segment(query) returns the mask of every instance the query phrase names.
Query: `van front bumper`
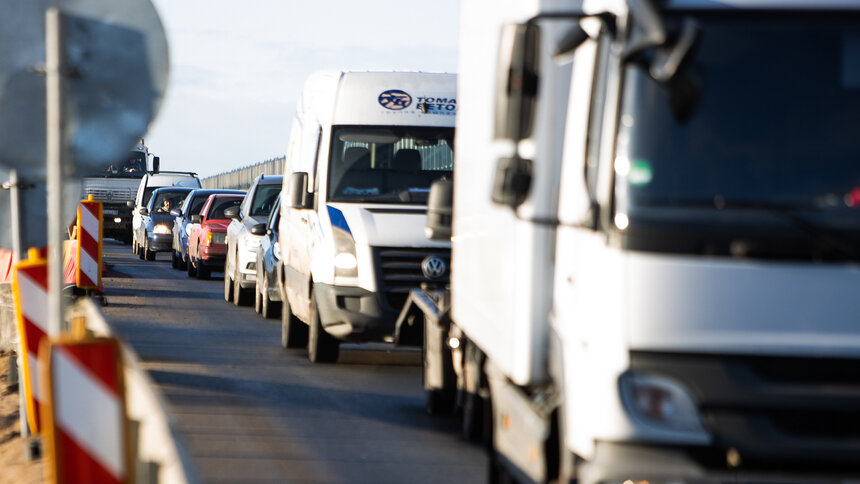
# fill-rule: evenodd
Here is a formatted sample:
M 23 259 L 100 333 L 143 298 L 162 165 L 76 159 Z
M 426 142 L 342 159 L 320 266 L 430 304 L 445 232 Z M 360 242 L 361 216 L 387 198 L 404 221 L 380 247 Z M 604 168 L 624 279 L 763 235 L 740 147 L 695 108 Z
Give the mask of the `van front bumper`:
M 380 298 L 380 294 L 356 287 L 346 287 L 321 284 L 315 284 L 313 290 L 321 323 L 326 332 L 340 340 L 360 342 L 377 341 L 383 341 L 385 337 L 393 334 L 397 314 L 393 311 L 385 309 Z

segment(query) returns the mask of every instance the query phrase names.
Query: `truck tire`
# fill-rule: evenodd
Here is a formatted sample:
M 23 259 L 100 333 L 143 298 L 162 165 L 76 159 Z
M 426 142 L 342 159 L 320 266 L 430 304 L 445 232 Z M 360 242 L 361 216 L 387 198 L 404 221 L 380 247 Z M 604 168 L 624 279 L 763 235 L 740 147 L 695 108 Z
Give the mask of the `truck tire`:
M 309 331 L 308 352 L 309 360 L 313 363 L 328 363 L 335 362 L 339 356 L 339 341 L 330 336 L 322 327 L 315 299 L 315 296 L 311 295 L 311 319 Z
M 292 314 L 290 306 L 288 302 L 283 300 L 281 310 L 281 343 L 283 348 L 305 348 L 308 344 L 308 326 Z

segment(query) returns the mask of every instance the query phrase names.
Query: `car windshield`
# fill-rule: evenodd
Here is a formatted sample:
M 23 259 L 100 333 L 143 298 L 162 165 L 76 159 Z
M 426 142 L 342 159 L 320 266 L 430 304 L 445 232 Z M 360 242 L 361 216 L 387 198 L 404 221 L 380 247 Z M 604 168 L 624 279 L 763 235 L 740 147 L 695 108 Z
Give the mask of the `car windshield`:
M 854 132 L 860 107 L 860 22 L 838 15 L 771 15 L 703 14 L 697 20 L 701 29 L 696 48 L 691 54 L 681 78 L 696 86 L 701 98 L 689 119 L 679 119 L 671 108 L 671 90 L 653 80 L 639 64 L 626 67 L 616 158 L 618 210 L 629 216 L 630 225 L 647 220 L 670 224 L 673 217 L 709 218 L 719 211 L 721 221 L 732 217 L 729 212 L 769 212 L 771 223 L 788 223 L 775 213 L 790 209 L 816 227 L 860 232 L 860 137 Z
M 339 127 L 334 129 L 330 160 L 328 200 L 339 202 L 361 202 L 426 204 L 430 185 L 435 180 L 452 174 L 454 128 L 387 127 Z
M 133 178 L 142 178 L 146 170 L 146 154 L 142 152 L 131 151 L 127 159 L 107 164 L 104 168 L 92 171 L 88 176 L 93 177 Z
M 258 185 L 255 192 L 253 202 L 250 209 L 250 216 L 263 216 L 268 217 L 281 191 L 281 185 Z
M 172 208 L 181 208 L 182 204 L 187 196 L 188 191 L 174 191 L 176 190 L 166 191 L 162 190 L 155 193 L 149 205 L 149 209 L 151 213 L 169 213 Z
M 206 218 L 213 220 L 219 220 L 228 219 L 223 212 L 228 208 L 238 206 L 242 203 L 242 197 L 216 197 L 213 201 L 209 208 Z

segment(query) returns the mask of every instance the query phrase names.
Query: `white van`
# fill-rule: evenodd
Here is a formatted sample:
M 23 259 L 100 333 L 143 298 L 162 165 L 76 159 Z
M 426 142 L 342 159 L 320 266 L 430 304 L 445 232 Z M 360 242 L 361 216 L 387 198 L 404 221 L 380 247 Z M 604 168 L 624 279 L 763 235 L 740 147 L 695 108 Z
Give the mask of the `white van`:
M 132 208 L 132 248 L 134 254 L 139 255 L 143 249 L 145 241 L 139 239 L 139 234 L 143 233 L 148 221 L 149 216 L 141 213 L 141 209 L 146 208 L 153 191 L 158 188 L 174 186 L 178 187 L 201 188 L 202 186 L 197 174 L 192 172 L 162 171 L 158 172 L 149 172 L 144 175 L 139 184 L 134 202 L 127 202 Z
M 451 246 L 446 242 L 428 241 L 424 234 L 427 198 L 431 181 L 452 176 L 454 127 L 456 107 L 456 75 L 408 72 L 317 72 L 308 78 L 293 122 L 286 163 L 280 224 L 282 264 L 279 277 L 283 298 L 282 345 L 300 348 L 307 340 L 310 361 L 336 361 L 339 341 L 391 341 L 395 319 L 410 290 L 425 282 L 447 282 Z

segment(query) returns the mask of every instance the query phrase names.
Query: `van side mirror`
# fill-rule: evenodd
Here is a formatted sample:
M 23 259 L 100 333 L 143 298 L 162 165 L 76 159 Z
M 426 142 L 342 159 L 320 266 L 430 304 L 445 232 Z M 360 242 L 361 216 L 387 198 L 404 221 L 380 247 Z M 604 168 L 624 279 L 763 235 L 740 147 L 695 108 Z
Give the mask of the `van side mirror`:
M 152 172 L 156 172 L 160 171 L 160 157 L 156 156 L 153 158 L 152 167 Z
M 267 229 L 267 227 L 265 223 L 260 223 L 251 227 L 250 232 L 251 234 L 260 236 L 262 235 L 266 235 Z
M 532 182 L 532 161 L 524 159 L 515 154 L 513 157 L 500 159 L 497 164 L 492 191 L 492 201 L 498 204 L 506 205 L 513 209 L 519 207 L 527 198 Z
M 536 24 L 528 23 L 526 24 L 509 24 L 504 26 L 502 31 L 497 63 L 495 97 L 495 123 L 494 138 L 499 139 L 507 139 L 518 141 L 529 137 L 532 131 L 539 81 L 539 59 L 540 31 Z
M 309 209 L 313 207 L 313 194 L 308 192 L 308 173 L 304 172 L 295 172 L 290 177 L 289 183 L 290 203 L 290 208 L 301 209 Z
M 234 206 L 227 208 L 224 210 L 224 214 L 226 218 L 230 219 L 234 219 L 238 220 L 239 218 L 239 206 Z
M 202 223 L 202 216 L 198 214 L 193 214 L 195 215 L 191 215 L 189 219 L 191 223 L 198 224 Z
M 435 181 L 431 185 L 428 199 L 427 216 L 427 220 L 425 228 L 425 236 L 431 240 L 446 241 L 450 241 L 452 234 L 453 192 L 453 181 L 444 179 Z

